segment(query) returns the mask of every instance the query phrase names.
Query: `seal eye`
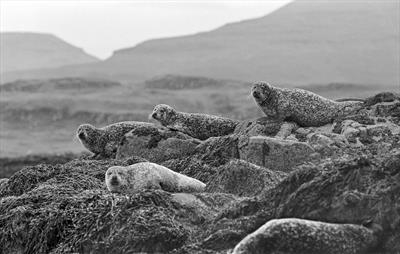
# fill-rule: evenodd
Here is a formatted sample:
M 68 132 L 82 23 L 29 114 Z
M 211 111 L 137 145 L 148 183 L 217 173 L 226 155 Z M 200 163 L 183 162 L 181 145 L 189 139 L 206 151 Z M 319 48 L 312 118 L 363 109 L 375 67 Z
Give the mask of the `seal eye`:
M 86 138 L 86 136 L 84 132 L 80 132 L 78 135 L 78 136 L 81 140 L 85 140 Z

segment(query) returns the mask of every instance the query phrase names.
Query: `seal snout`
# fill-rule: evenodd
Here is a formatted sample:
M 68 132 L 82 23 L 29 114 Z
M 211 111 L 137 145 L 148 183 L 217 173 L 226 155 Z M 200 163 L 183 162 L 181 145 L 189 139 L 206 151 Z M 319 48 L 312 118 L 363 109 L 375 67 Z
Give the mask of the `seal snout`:
M 256 99 L 261 99 L 261 95 L 259 91 L 255 90 L 252 91 L 252 96 Z
M 119 181 L 117 176 L 115 175 L 114 174 L 111 178 L 110 183 L 112 186 L 116 186 L 119 185 Z
M 86 135 L 84 131 L 78 133 L 78 138 L 82 140 L 85 140 L 86 139 Z
M 156 119 L 157 119 L 157 112 L 153 111 L 149 116 L 149 118 Z

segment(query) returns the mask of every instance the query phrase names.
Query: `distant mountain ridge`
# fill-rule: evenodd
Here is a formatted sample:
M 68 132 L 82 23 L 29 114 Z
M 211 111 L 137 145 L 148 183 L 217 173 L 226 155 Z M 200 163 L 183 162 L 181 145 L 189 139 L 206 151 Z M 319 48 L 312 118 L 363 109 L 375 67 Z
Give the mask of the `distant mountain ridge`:
M 0 71 L 3 72 L 13 71 L 34 69 L 51 68 L 69 65 L 88 63 L 99 61 L 97 58 L 86 53 L 80 48 L 74 46 L 51 34 L 23 32 L 4 32 L 0 34 L 1 66 Z
M 112 57 L 97 63 L 43 70 L 8 73 L 6 79 L 25 78 L 42 78 L 72 76 L 93 76 L 122 81 L 143 81 L 155 76 L 170 74 L 210 77 L 216 79 L 230 79 L 247 81 L 264 80 L 279 84 L 289 84 L 293 86 L 309 84 L 343 83 L 362 84 L 376 84 L 396 86 L 400 83 L 399 43 L 400 39 L 399 24 L 398 25 L 400 1 L 313 1 L 297 0 L 264 17 L 228 24 L 212 31 L 192 35 L 146 41 L 134 47 L 115 51 Z

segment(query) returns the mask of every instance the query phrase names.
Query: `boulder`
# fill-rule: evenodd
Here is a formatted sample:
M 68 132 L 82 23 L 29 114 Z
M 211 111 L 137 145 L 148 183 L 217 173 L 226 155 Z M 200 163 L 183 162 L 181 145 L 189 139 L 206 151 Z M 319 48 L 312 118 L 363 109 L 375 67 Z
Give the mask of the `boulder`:
M 274 119 L 271 119 L 267 117 L 263 117 L 254 119 L 251 120 L 247 120 L 243 121 L 237 125 L 234 131 L 234 134 L 241 135 L 249 137 L 254 136 L 274 136 L 279 132 L 281 128 L 282 122 Z
M 400 133 L 400 129 L 398 126 L 391 123 L 381 123 L 373 125 L 364 125 L 354 121 L 350 120 L 346 120 L 341 123 L 341 134 L 351 143 L 361 145 L 378 141 L 383 137 L 386 136 L 396 135 Z
M 232 159 L 231 161 L 219 167 L 211 180 L 207 183 L 206 191 L 211 192 L 218 192 L 229 193 L 241 196 L 253 196 L 258 194 L 262 191 L 273 187 L 281 181 L 286 175 L 284 172 L 270 170 L 266 168 L 255 165 L 246 161 L 236 159 Z
M 258 136 L 250 137 L 248 147 L 242 148 L 240 150 L 240 158 L 248 161 L 257 165 L 272 169 L 273 170 L 278 170 L 288 172 L 295 166 L 300 164 L 308 160 L 310 155 L 314 153 L 314 149 L 306 143 L 268 137 Z
M 374 112 L 375 116 L 383 117 L 387 117 L 387 116 L 399 118 L 400 116 L 400 101 L 398 102 L 390 103 L 380 104 L 382 105 L 377 105 Z
M 367 107 L 380 103 L 388 102 L 392 102 L 396 100 L 400 100 L 400 95 L 395 93 L 389 92 L 382 92 L 370 97 L 366 98 L 364 104 Z
M 157 162 L 155 163 L 186 156 L 192 154 L 200 143 L 200 141 L 192 138 L 189 136 L 180 132 L 167 129 L 167 128 L 155 126 L 146 126 L 133 130 L 125 135 L 118 148 L 116 158 L 118 159 L 122 159 L 133 156 L 138 156 L 146 159 L 152 162 Z

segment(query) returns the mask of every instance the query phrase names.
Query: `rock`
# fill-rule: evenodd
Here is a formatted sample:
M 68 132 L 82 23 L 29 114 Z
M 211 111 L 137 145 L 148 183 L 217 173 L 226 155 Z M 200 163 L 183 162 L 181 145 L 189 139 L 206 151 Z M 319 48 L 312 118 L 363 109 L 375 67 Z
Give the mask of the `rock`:
M 381 92 L 383 93 L 379 93 L 366 99 L 364 103 L 366 107 L 374 105 L 378 103 L 387 102 L 392 102 L 396 100 L 400 100 L 400 96 L 398 94 L 390 92 Z
M 394 134 L 398 134 L 400 132 L 400 128 L 395 128 L 391 123 L 386 124 L 382 124 L 370 125 L 366 126 L 354 121 L 350 120 L 346 120 L 342 122 L 341 130 L 341 134 L 351 143 L 355 143 L 359 145 L 375 142 L 379 140 L 384 136 L 390 136 Z
M 372 230 L 362 226 L 353 224 L 337 224 L 293 218 L 279 219 L 271 220 L 251 234 L 245 237 L 234 249 L 232 254 L 237 254 L 258 253 L 262 254 L 275 253 L 302 253 L 306 254 L 310 253 L 343 254 L 347 254 L 364 253 L 372 249 L 376 246 L 378 241 L 377 237 Z
M 161 132 L 158 127 L 148 128 L 136 134 L 144 151 L 139 158 L 137 154 L 127 154 L 124 160 L 91 160 L 82 157 L 67 163 L 49 165 L 44 164 L 25 167 L 10 177 L 0 195 L 0 253 L 172 253 L 176 254 L 199 253 L 225 253 L 231 250 L 244 238 L 272 220 L 284 218 L 319 221 L 324 225 L 328 222 L 337 225 L 313 235 L 299 234 L 299 239 L 311 239 L 311 243 L 327 244 L 318 237 L 333 236 L 337 241 L 329 241 L 330 247 L 326 252 L 358 251 L 357 246 L 364 246 L 365 232 L 362 226 L 340 228 L 343 224 L 362 225 L 375 234 L 381 226 L 383 235 L 377 234 L 378 249 L 368 249 L 369 253 L 400 253 L 400 127 L 395 107 L 389 106 L 399 102 L 395 99 L 366 106 L 352 113 L 351 119 L 336 119 L 336 123 L 318 127 L 299 128 L 285 138 L 274 138 L 284 124 L 263 119 L 264 123 L 252 120 L 243 122 L 242 129 L 238 128 L 238 133 L 206 140 L 199 143 L 180 133 Z M 159 164 L 208 184 L 208 192 L 196 194 L 179 193 L 171 194 L 161 190 L 148 190 L 129 195 L 109 194 L 104 183 L 104 174 L 110 166 L 125 166 L 148 160 L 149 155 L 164 161 Z M 290 229 L 276 235 L 276 240 L 271 242 L 282 244 L 296 242 Z M 175 139 L 181 142 L 165 158 L 159 145 Z M 311 251 L 321 245 L 300 241 Z M 344 134 L 361 145 L 348 144 Z M 301 224 L 294 229 L 307 229 L 309 224 Z M 354 229 L 355 235 L 347 235 L 347 228 Z M 297 253 L 302 250 L 294 249 L 285 253 Z M 338 232 L 343 232 L 344 238 L 336 237 Z M 369 119 L 376 120 L 374 124 L 367 124 Z M 189 142 L 190 148 L 186 149 L 185 142 Z M 324 148 L 334 152 L 325 153 Z
M 298 139 L 298 141 L 303 142 L 307 141 L 307 135 L 312 134 L 310 133 L 314 133 L 313 130 L 315 128 L 305 128 L 301 127 L 297 129 L 294 134 L 295 134 L 296 139 Z
M 207 184 L 206 191 L 211 192 L 221 192 L 234 194 L 240 196 L 253 196 L 258 194 L 262 191 L 273 187 L 283 179 L 286 174 L 282 172 L 269 170 L 269 169 L 255 165 L 246 161 L 235 159 L 233 159 L 229 162 L 219 167 L 216 173 L 209 183 Z
M 156 126 L 147 126 L 142 128 L 138 128 L 126 134 L 118 148 L 116 158 L 118 159 L 122 159 L 133 156 L 138 156 L 146 159 L 152 162 L 156 162 L 156 163 L 189 155 L 193 153 L 196 147 L 200 144 L 199 140 L 194 139 L 187 135 L 179 132 Z
M 238 137 L 235 135 L 227 135 L 229 136 L 217 137 L 213 137 L 206 140 L 196 147 L 195 152 L 191 155 L 183 158 L 173 159 L 161 163 L 162 165 L 175 171 L 197 179 L 207 184 L 215 175 L 218 167 L 227 163 L 233 158 L 239 158 L 238 145 Z
M 275 120 L 267 117 L 262 117 L 260 118 L 243 121 L 237 125 L 234 131 L 234 134 L 241 135 L 249 137 L 254 136 L 274 136 L 280 131 L 282 123 L 283 122 Z
M 337 134 L 333 133 L 320 133 L 316 132 L 318 133 L 312 133 L 308 134 L 306 138 L 308 142 L 314 149 L 316 151 L 323 154 L 328 155 L 329 155 L 338 149 L 346 147 L 349 144 L 346 138 L 342 135 Z
M 108 194 L 104 184 L 104 173 L 108 167 L 116 165 L 126 165 L 126 161 L 112 160 L 76 160 L 69 163 L 54 165 L 41 165 L 25 168 L 10 178 L 8 192 L 0 200 L 0 225 L 12 225 L 0 233 L 0 247 L 3 253 L 14 253 L 18 251 L 25 253 L 112 253 L 139 252 L 154 253 L 167 252 L 182 246 L 193 236 L 193 229 L 213 219 L 219 210 L 237 199 L 234 195 L 217 193 L 187 194 L 172 195 L 161 190 L 143 191 L 129 196 Z M 138 158 L 130 158 L 129 161 L 138 161 Z M 67 237 L 54 237 L 63 235 Z
M 308 160 L 309 155 L 313 153 L 314 149 L 306 143 L 285 140 L 260 136 L 251 137 L 247 149 L 240 149 L 240 158 L 248 161 L 257 165 L 272 169 L 273 170 L 278 170 L 288 172 L 296 165 L 300 164 Z
M 380 105 L 376 105 L 375 111 L 374 112 L 375 116 L 384 117 L 390 116 L 393 117 L 400 117 L 400 102 L 395 102 L 397 103 L 389 103 Z
M 212 160 L 217 161 L 218 166 L 224 164 L 232 158 L 239 158 L 238 143 L 238 139 L 237 135 L 226 135 L 228 136 L 216 137 L 212 137 L 204 141 L 196 147 L 195 155 L 202 161 L 208 161 Z
M 289 136 L 291 135 L 292 131 L 296 130 L 298 127 L 298 125 L 296 123 L 292 122 L 283 122 L 279 131 L 275 136 L 276 138 L 280 138 L 285 139 Z

